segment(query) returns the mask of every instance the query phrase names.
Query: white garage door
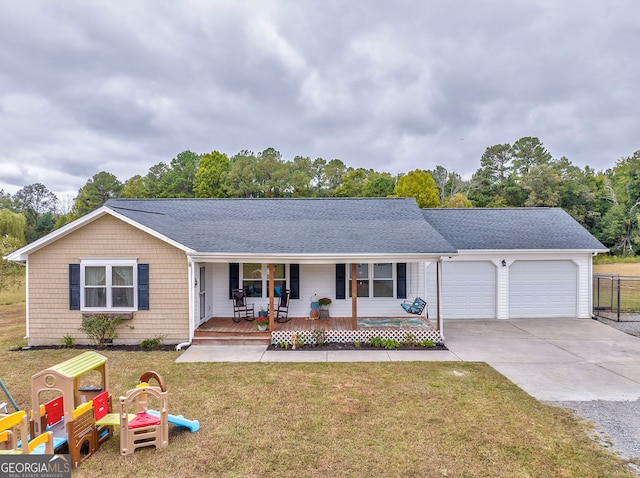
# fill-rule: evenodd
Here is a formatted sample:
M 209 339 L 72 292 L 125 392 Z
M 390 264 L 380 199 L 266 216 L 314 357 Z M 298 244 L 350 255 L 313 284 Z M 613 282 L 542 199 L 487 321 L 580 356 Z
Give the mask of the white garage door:
M 509 318 L 566 317 L 576 317 L 577 297 L 577 267 L 574 262 L 566 260 L 556 261 L 516 261 L 509 267 Z
M 444 318 L 475 318 L 488 319 L 496 317 L 496 266 L 488 261 L 446 262 L 442 264 L 442 281 L 441 285 L 442 301 L 442 314 Z M 435 271 L 435 264 L 428 266 Z M 433 277 L 430 270 L 429 276 Z

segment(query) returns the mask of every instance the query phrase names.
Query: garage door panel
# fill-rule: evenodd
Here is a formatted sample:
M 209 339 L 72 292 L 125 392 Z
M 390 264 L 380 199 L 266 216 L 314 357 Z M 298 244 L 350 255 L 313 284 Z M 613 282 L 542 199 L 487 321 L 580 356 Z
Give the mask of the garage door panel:
M 442 310 L 444 318 L 477 318 L 486 319 L 495 318 L 496 314 L 495 300 L 496 294 L 496 269 L 495 265 L 487 261 L 447 262 L 442 265 Z
M 577 304 L 577 267 L 574 262 L 566 260 L 556 261 L 516 261 L 509 268 L 509 318 L 566 317 L 575 317 Z

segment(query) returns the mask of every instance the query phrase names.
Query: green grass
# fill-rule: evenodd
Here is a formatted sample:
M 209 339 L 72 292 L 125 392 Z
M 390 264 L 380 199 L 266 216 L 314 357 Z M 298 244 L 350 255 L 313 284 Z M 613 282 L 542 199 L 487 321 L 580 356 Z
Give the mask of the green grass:
M 609 254 L 599 254 L 593 257 L 593 265 L 606 264 L 615 264 L 636 263 L 640 263 L 640 256 L 621 256 Z
M 0 306 L 4 305 L 8 305 L 21 303 L 25 302 L 26 295 L 25 294 L 25 282 L 24 277 L 22 277 L 18 286 L 18 287 L 8 289 L 0 291 Z
M 110 440 L 73 475 L 78 478 L 99 476 L 120 477 L 140 476 L 177 477 L 208 476 L 224 477 L 429 476 L 528 476 L 545 477 L 634 476 L 623 461 L 611 454 L 589 437 L 590 427 L 566 410 L 541 404 L 484 363 L 266 363 L 248 364 L 201 363 L 175 364 L 179 352 L 107 352 L 111 392 L 115 398 L 134 387 L 143 371 L 154 370 L 164 378 L 169 391 L 169 412 L 200 421 L 201 429 L 196 434 L 171 427 L 168 449 L 145 448 L 128 457 L 120 457 L 118 436 Z M 73 350 L 8 351 L 22 341 L 24 304 L 0 307 L 0 375 L 21 408 L 29 408 L 30 378 L 36 372 L 79 354 Z

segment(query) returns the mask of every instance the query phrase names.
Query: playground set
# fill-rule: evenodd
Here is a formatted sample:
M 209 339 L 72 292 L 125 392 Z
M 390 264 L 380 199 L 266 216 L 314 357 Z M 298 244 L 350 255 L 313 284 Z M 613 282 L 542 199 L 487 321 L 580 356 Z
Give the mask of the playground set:
M 32 378 L 32 408 L 30 420 L 24 410 L 0 416 L 0 454 L 12 454 L 33 453 L 37 454 L 68 453 L 74 468 L 94 454 L 107 439 L 113 436 L 115 427 L 120 427 L 120 455 L 132 455 L 136 449 L 149 446 L 160 448 L 168 446 L 168 424 L 186 428 L 195 433 L 199 428 L 199 421 L 168 414 L 167 389 L 161 376 L 152 371 L 143 372 L 137 386 L 119 397 L 119 413 L 113 413 L 108 379 L 107 358 L 93 351 L 89 351 L 35 374 Z M 158 410 L 147 409 L 149 399 L 158 405 Z M 148 383 L 152 379 L 158 384 L 153 386 Z M 44 395 L 47 401 L 41 404 Z M 26 449 L 22 444 L 27 443 Z

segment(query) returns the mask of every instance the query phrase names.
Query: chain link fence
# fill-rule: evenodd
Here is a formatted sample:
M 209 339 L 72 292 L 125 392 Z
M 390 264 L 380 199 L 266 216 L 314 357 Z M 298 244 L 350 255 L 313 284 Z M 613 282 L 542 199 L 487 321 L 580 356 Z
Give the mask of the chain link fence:
M 593 274 L 593 317 L 601 318 L 623 322 L 640 322 L 640 277 L 627 276 L 623 276 L 615 274 Z

